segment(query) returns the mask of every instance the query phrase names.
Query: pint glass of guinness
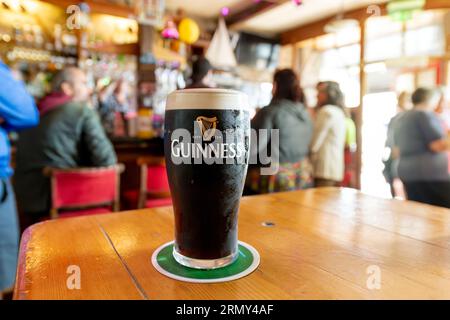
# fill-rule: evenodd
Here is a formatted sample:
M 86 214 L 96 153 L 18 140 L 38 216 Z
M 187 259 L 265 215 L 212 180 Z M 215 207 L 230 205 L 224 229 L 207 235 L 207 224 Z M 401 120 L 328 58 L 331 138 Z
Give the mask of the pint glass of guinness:
M 185 266 L 198 269 L 212 269 L 226 266 L 234 262 L 238 254 L 238 210 L 248 166 L 250 137 L 250 123 L 247 97 L 243 94 L 235 91 L 216 89 L 190 89 L 177 91 L 169 95 L 166 108 L 165 125 L 165 150 L 166 164 L 172 197 L 175 216 L 175 243 L 173 255 L 177 262 Z

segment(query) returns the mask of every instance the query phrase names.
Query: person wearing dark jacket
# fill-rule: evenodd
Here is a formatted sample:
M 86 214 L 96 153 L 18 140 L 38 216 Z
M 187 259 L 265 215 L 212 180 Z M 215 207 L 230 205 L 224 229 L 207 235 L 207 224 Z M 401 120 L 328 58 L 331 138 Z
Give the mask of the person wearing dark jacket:
M 52 86 L 52 93 L 43 99 L 38 105 L 40 113 L 40 126 L 22 132 L 19 136 L 17 148 L 15 184 L 19 208 L 22 214 L 22 228 L 37 221 L 42 217 L 49 215 L 50 207 L 50 180 L 42 174 L 45 167 L 61 168 L 92 167 L 110 166 L 117 162 L 116 156 L 111 143 L 106 135 L 96 112 L 87 106 L 86 102 L 90 95 L 85 74 L 79 69 L 71 67 L 62 71 L 55 76 Z
M 126 114 L 129 110 L 129 106 L 128 95 L 129 87 L 127 83 L 124 79 L 120 79 L 102 90 L 99 95 L 99 106 L 97 111 L 101 120 L 104 129 L 108 136 L 113 137 L 116 133 L 116 120 L 119 119 L 122 123 L 126 136 L 128 133 L 128 125 L 126 119 Z
M 29 127 L 37 125 L 39 118 L 38 113 L 33 98 L 27 93 L 24 84 L 15 79 L 9 69 L 0 61 L 0 300 L 3 292 L 12 288 L 15 278 L 17 259 L 19 240 L 19 230 L 15 200 L 14 194 L 9 180 L 13 172 L 10 166 L 10 146 L 8 138 L 9 131 L 17 131 Z
M 296 74 L 290 68 L 275 72 L 274 79 L 273 99 L 270 104 L 258 112 L 252 121 L 252 129 L 256 130 L 258 137 L 255 151 L 260 155 L 274 155 L 278 152 L 278 172 L 266 176 L 261 170 L 265 163 L 250 167 L 246 187 L 247 193 L 267 193 L 308 188 L 312 186 L 312 167 L 309 160 L 309 149 L 313 132 L 313 125 L 309 113 L 303 103 L 304 99 Z M 272 150 L 271 129 L 279 130 L 279 143 L 278 150 Z M 265 133 L 260 134 L 259 129 L 266 129 Z M 272 161 L 277 161 L 272 156 Z
M 210 84 L 209 84 L 212 72 L 213 67 L 207 59 L 203 57 L 199 57 L 198 59 L 193 62 L 192 69 L 192 73 L 190 83 L 186 88 L 187 89 L 210 88 Z

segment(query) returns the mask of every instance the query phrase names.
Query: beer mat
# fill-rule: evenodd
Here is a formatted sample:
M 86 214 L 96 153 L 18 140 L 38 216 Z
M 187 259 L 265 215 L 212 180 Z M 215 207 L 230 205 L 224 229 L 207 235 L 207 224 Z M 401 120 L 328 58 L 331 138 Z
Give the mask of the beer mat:
M 260 256 L 257 250 L 248 244 L 243 242 L 239 242 L 239 254 L 237 260 L 230 265 L 225 267 L 211 270 L 202 270 L 186 267 L 178 263 L 173 256 L 174 241 L 161 245 L 152 255 L 152 264 L 160 273 L 170 278 L 181 281 L 195 283 L 215 283 L 233 281 L 244 277 L 256 270 L 260 262 Z

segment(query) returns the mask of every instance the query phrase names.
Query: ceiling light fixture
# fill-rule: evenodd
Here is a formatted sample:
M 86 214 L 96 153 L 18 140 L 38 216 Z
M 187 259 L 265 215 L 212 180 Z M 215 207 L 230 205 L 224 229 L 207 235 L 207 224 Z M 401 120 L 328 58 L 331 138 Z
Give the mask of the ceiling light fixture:
M 342 6 L 341 10 L 337 16 L 331 21 L 325 25 L 324 30 L 327 33 L 338 33 L 357 27 L 359 27 L 359 23 L 357 20 L 353 19 L 346 19 L 344 18 L 345 10 L 345 0 L 342 1 Z

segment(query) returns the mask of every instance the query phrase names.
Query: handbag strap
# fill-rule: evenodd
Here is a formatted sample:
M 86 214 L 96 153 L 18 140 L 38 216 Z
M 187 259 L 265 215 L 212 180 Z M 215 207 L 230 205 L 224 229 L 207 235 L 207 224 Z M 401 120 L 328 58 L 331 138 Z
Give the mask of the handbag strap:
M 5 181 L 2 179 L 0 179 L 0 183 L 2 184 L 2 194 L 0 194 L 0 204 L 2 204 L 7 200 L 8 196 L 8 191 L 6 181 Z

